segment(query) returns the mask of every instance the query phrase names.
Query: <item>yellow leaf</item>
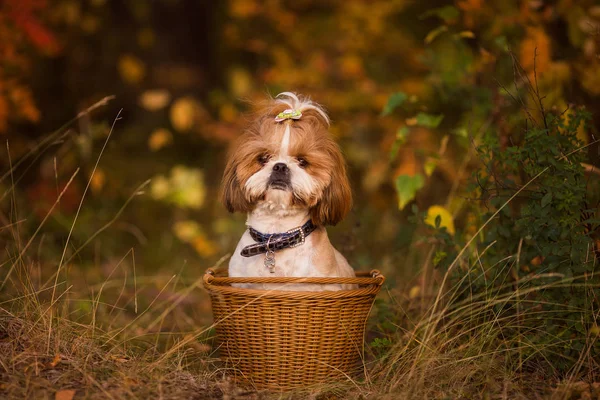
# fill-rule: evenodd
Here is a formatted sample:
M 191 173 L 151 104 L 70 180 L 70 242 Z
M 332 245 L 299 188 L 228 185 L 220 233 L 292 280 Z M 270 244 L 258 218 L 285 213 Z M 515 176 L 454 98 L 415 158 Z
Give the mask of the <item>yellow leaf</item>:
M 526 37 L 522 40 L 520 50 L 520 62 L 522 66 L 528 74 L 533 83 L 534 75 L 534 65 L 538 77 L 549 67 L 551 59 L 551 43 L 549 38 L 542 27 L 528 27 L 526 30 Z
M 173 138 L 171 132 L 168 130 L 163 128 L 159 128 L 154 130 L 150 136 L 148 140 L 148 147 L 153 151 L 157 151 L 171 143 Z
M 536 256 L 531 260 L 531 264 L 534 266 L 538 266 L 544 261 L 544 257 L 540 256 Z
M 174 197 L 174 202 L 178 205 L 195 209 L 199 209 L 203 205 L 206 194 L 206 188 L 204 178 L 204 172 L 198 169 L 188 168 L 184 166 L 178 165 L 171 169 L 171 177 L 170 179 Z
M 201 233 L 192 243 L 193 246 L 200 256 L 209 257 L 217 253 L 217 246 L 214 241 L 209 240 Z
M 577 128 L 576 133 L 576 137 L 585 144 L 589 144 L 589 140 L 588 135 L 585 129 L 585 125 L 582 121 L 578 127 Z M 566 125 L 568 124 L 570 119 L 574 113 L 572 109 L 568 109 L 564 115 L 564 124 Z M 566 129 L 564 128 L 559 127 L 558 129 L 560 133 L 565 133 Z
M 130 361 L 130 359 L 128 356 L 124 355 L 110 355 L 110 359 L 116 362 L 121 363 L 125 363 Z
M 40 118 L 40 112 L 36 107 L 34 103 L 33 96 L 31 90 L 23 86 L 16 86 L 11 89 L 9 94 L 10 100 L 14 105 L 19 115 L 20 116 L 32 122 L 37 122 Z
M 56 354 L 53 359 L 49 364 L 49 366 L 53 368 L 60 363 L 61 359 L 60 355 L 58 354 Z
M 168 179 L 162 175 L 159 175 L 152 180 L 150 192 L 152 197 L 156 200 L 161 200 L 167 197 L 171 191 L 171 187 L 170 183 Z
M 428 157 L 425 162 L 424 165 L 424 170 L 425 173 L 429 178 L 437 166 L 438 162 L 438 159 L 433 157 Z
M 415 126 L 417 124 L 417 120 L 416 117 L 411 117 L 413 118 L 407 118 L 405 121 L 406 125 L 411 126 Z
M 424 41 L 426 44 L 430 44 L 437 37 L 441 34 L 447 31 L 448 29 L 446 25 L 442 25 L 428 33 L 425 38 Z
M 102 189 L 104 185 L 106 180 L 106 176 L 103 170 L 102 170 L 98 168 L 93 175 L 90 182 L 90 186 L 93 192 L 98 193 Z
M 340 71 L 343 76 L 349 78 L 356 78 L 362 76 L 364 72 L 363 63 L 362 59 L 355 55 L 347 55 L 342 58 L 340 65 Z
M 587 63 L 580 71 L 581 74 L 579 80 L 580 83 L 587 92 L 591 94 L 596 96 L 600 95 L 600 66 L 596 63 Z
M 441 206 L 437 205 L 432 205 L 434 206 L 429 207 L 425 221 L 425 223 L 431 226 L 435 227 L 436 223 L 435 222 L 437 217 L 439 216 L 441 220 L 440 223 L 440 227 L 445 227 L 450 234 L 455 234 L 455 229 L 452 216 L 448 210 Z
M 176 222 L 173 226 L 173 230 L 177 238 L 184 242 L 190 243 L 198 237 L 201 233 L 201 229 L 199 225 L 194 221 L 188 220 Z
M 252 78 L 249 72 L 242 68 L 237 67 L 232 69 L 229 73 L 229 88 L 231 93 L 237 98 L 244 97 L 248 95 L 252 88 Z
M 149 28 L 145 28 L 138 32 L 137 37 L 137 41 L 139 46 L 143 48 L 150 48 L 154 45 L 156 37 L 154 33 L 154 31 Z
M 196 120 L 196 116 L 198 115 L 199 105 L 196 100 L 190 97 L 184 97 L 175 101 L 170 110 L 170 119 L 171 123 L 176 130 L 180 132 L 186 132 L 193 128 Z
M 234 122 L 238 114 L 237 110 L 231 103 L 227 103 L 220 107 L 219 112 L 219 116 L 222 121 L 227 122 Z
M 98 18 L 95 17 L 90 15 L 86 15 L 80 20 L 81 28 L 85 33 L 91 34 L 97 32 L 98 29 L 100 25 Z
M 142 93 L 139 99 L 139 101 L 142 107 L 149 111 L 157 111 L 167 106 L 171 99 L 170 93 L 166 90 L 162 89 L 158 89 L 156 90 L 148 90 Z
M 394 173 L 395 177 L 402 175 L 413 176 L 417 175 L 420 171 L 420 166 L 414 151 L 403 152 L 399 159 L 400 161 Z
M 68 389 L 70 390 L 60 390 L 55 393 L 55 400 L 71 400 L 73 399 L 76 392 L 76 390 Z
M 475 34 L 471 31 L 463 31 L 459 33 L 459 36 L 463 38 L 475 38 Z
M 260 8 L 256 1 L 250 0 L 234 0 L 230 2 L 230 6 L 229 10 L 231 15 L 238 18 L 247 18 L 252 16 L 259 12 Z
M 410 299 L 414 299 L 418 297 L 421 291 L 421 290 L 419 286 L 414 286 L 410 289 L 409 293 L 409 297 Z
M 121 76 L 124 81 L 131 84 L 135 84 L 139 83 L 143 79 L 145 75 L 145 71 L 146 67 L 142 61 L 136 57 L 132 55 L 124 55 L 119 58 L 118 65 L 118 69 Z
M 463 10 L 468 11 L 474 11 L 479 10 L 482 8 L 483 4 L 483 0 L 464 0 L 457 3 L 458 7 Z
M 184 221 L 179 221 L 173 225 L 173 231 L 178 239 L 184 242 L 192 245 L 199 255 L 206 257 L 209 257 L 217 253 L 217 244 L 207 238 L 200 225 L 194 221 L 190 220 L 186 220 Z

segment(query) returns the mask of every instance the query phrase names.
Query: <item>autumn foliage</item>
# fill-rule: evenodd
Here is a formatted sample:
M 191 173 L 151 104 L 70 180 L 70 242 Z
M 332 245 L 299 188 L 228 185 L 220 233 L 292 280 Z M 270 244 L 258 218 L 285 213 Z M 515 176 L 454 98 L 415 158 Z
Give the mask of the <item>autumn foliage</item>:
M 455 256 L 463 253 L 460 273 L 485 260 L 480 244 L 505 243 L 487 253 L 489 263 L 522 253 L 521 267 L 499 272 L 510 289 L 535 272 L 547 271 L 548 261 L 525 236 L 526 223 L 495 242 L 486 235 L 508 229 L 513 222 L 493 220 L 488 231 L 478 231 L 502 204 L 490 191 L 510 197 L 531 177 L 516 154 L 537 151 L 539 143 L 560 143 L 568 137 L 577 171 L 569 174 L 583 200 L 564 203 L 585 205 L 585 213 L 568 213 L 574 226 L 599 219 L 595 194 L 598 190 L 600 103 L 600 6 L 593 0 L 522 1 L 482 0 L 429 1 L 303 0 L 290 1 L 227 0 L 219 3 L 190 0 L 125 1 L 93 0 L 5 0 L 0 3 L 0 217 L 0 243 L 8 252 L 0 264 L 26 259 L 37 267 L 34 282 L 53 282 L 57 264 L 68 260 L 61 275 L 85 285 L 113 277 L 113 265 L 123 265 L 123 295 L 111 293 L 129 314 L 133 266 L 162 285 L 177 271 L 191 285 L 203 270 L 234 249 L 245 224 L 243 216 L 231 215 L 217 202 L 226 149 L 247 125 L 252 104 L 283 91 L 297 91 L 324 105 L 332 119 L 331 131 L 345 153 L 356 203 L 347 220 L 329 231 L 333 242 L 357 270 L 382 269 L 399 301 L 411 303 L 405 314 L 380 307 L 372 328 L 376 355 L 405 346 L 406 355 L 416 349 L 397 329 L 419 333 L 409 322 L 423 317 Z M 208 319 L 207 304 L 195 299 L 204 309 L 174 309 L 168 328 L 183 331 L 190 319 Z M 547 188 L 535 184 L 535 210 L 557 208 L 561 203 L 546 196 Z M 585 243 L 596 257 L 600 242 L 597 225 L 586 224 Z M 178 298 L 176 293 L 148 283 L 147 292 L 159 299 Z M 505 208 L 515 215 L 528 204 L 520 195 Z M 35 253 L 22 258 L 19 244 L 35 232 L 30 244 Z M 589 320 L 584 333 L 592 338 L 598 324 Z M 546 179 L 562 194 L 558 173 Z M 99 304 L 99 315 L 112 316 L 110 306 Z M 535 217 L 540 237 L 545 233 L 542 218 Z M 539 132 L 565 135 L 553 141 Z M 18 226 L 18 234 L 10 234 L 3 226 Z M 530 159 L 547 161 L 543 152 Z M 480 287 L 498 289 L 488 281 Z M 90 307 L 76 302 L 79 311 Z M 571 344 L 582 338 L 566 338 Z

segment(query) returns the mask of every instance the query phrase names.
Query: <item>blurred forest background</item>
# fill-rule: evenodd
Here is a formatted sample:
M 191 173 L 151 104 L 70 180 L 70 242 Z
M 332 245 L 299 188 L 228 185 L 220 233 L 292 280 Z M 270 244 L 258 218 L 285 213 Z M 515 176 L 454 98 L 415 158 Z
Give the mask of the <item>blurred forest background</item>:
M 193 0 L 1 0 L 0 11 L 0 246 L 6 250 L 2 259 L 2 288 L 17 285 L 15 264 L 26 246 L 31 283 L 38 289 L 55 280 L 56 265 L 65 267 L 61 274 L 93 294 L 100 282 L 137 273 L 137 290 L 148 294 L 146 302 L 159 295 L 175 273 L 184 282 L 192 282 L 224 255 L 232 251 L 244 229 L 245 215 L 229 215 L 217 198 L 228 144 L 244 130 L 252 103 L 283 91 L 302 92 L 327 108 L 333 122 L 331 130 L 345 152 L 356 202 L 350 217 L 329 231 L 333 242 L 357 270 L 381 269 L 389 278 L 390 285 L 408 289 L 401 295 L 417 299 L 427 288 L 421 275 L 423 265 L 442 265 L 452 252 L 439 245 L 463 245 L 499 206 L 480 178 L 488 159 L 478 147 L 492 140 L 508 160 L 504 167 L 520 165 L 510 158 L 536 119 L 542 127 L 550 115 L 577 122 L 570 131 L 591 188 L 586 211 L 592 215 L 583 246 L 598 246 L 597 214 L 600 108 L 600 5 L 594 0 L 483 1 L 251 0 L 205 1 Z M 553 244 L 545 251 L 509 222 L 493 229 L 506 241 L 496 254 L 523 254 L 511 276 L 515 281 L 551 259 Z M 556 182 L 554 195 L 541 185 L 531 198 L 559 211 L 581 207 L 558 196 L 561 184 Z M 195 318 L 210 318 L 208 306 L 188 301 Z M 532 149 L 560 156 L 552 141 L 547 149 L 534 144 Z M 598 324 L 590 319 L 581 330 L 598 332 Z M 587 110 L 586 124 L 577 119 L 575 110 Z M 90 303 L 74 301 L 74 309 L 89 310 Z M 175 309 L 175 325 L 189 317 Z M 116 96 L 101 107 L 92 107 L 108 96 Z M 504 188 L 523 189 L 512 180 Z M 535 174 L 525 171 L 519 185 Z M 130 298 L 121 305 L 131 311 Z
M 593 1 L 528 1 L 516 2 L 468 0 L 424 2 L 398 1 L 272 1 L 234 0 L 221 2 L 186 0 L 126 1 L 88 0 L 3 0 L 0 10 L 0 134 L 7 145 L 0 160 L 3 200 L 15 182 L 15 204 L 2 201 L 3 224 L 18 223 L 21 236 L 37 228 L 77 167 L 82 168 L 37 236 L 38 261 L 52 269 L 60 257 L 88 180 L 92 182 L 68 243 L 74 250 L 94 236 L 93 242 L 77 253 L 76 267 L 95 275 L 109 272 L 90 267 L 108 264 L 134 248 L 139 271 L 184 270 L 196 275 L 233 249 L 243 229 L 244 215 L 230 216 L 216 200 L 227 146 L 248 124 L 244 114 L 251 103 L 286 90 L 307 94 L 327 108 L 333 120 L 332 131 L 344 149 L 353 183 L 356 204 L 350 217 L 332 231 L 334 242 L 358 270 L 376 267 L 405 278 L 415 276 L 421 264 L 407 258 L 407 248 L 415 243 L 415 225 L 407 221 L 413 199 L 420 211 L 433 207 L 449 231 L 474 229 L 477 221 L 463 212 L 475 199 L 464 189 L 473 169 L 480 165 L 473 148 L 492 126 L 504 147 L 525 124 L 521 106 L 530 106 L 531 97 L 511 98 L 535 72 L 546 109 L 561 112 L 578 105 L 596 111 L 600 105 L 600 7 Z M 84 116 L 59 135 L 52 132 L 104 97 L 114 95 L 116 99 Z M 593 165 L 600 160 L 593 129 L 578 130 Z M 123 109 L 93 177 L 93 168 L 119 109 Z M 130 205 L 128 200 L 148 178 L 150 182 Z M 107 231 L 95 236 L 99 229 L 118 215 Z M 592 127 L 600 125 L 600 114 L 592 113 Z

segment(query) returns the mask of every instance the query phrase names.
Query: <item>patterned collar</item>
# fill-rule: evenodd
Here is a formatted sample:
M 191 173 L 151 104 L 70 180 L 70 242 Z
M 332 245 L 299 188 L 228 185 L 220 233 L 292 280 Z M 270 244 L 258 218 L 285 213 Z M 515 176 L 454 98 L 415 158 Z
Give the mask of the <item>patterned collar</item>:
M 303 225 L 292 229 L 286 232 L 281 233 L 267 234 L 262 233 L 250 227 L 249 232 L 251 236 L 257 243 L 244 247 L 241 252 L 241 255 L 245 257 L 249 257 L 269 252 L 273 252 L 302 245 L 305 241 L 306 236 L 313 232 L 316 228 L 311 219 L 309 220 Z

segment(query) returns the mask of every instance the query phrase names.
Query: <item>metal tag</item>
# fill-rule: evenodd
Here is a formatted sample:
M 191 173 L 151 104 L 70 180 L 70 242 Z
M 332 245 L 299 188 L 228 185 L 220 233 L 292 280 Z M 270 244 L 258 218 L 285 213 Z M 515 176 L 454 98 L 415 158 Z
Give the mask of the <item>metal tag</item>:
M 275 263 L 275 254 L 274 252 L 269 250 L 265 253 L 265 257 L 264 262 L 265 267 L 269 269 L 270 273 L 274 273 Z

